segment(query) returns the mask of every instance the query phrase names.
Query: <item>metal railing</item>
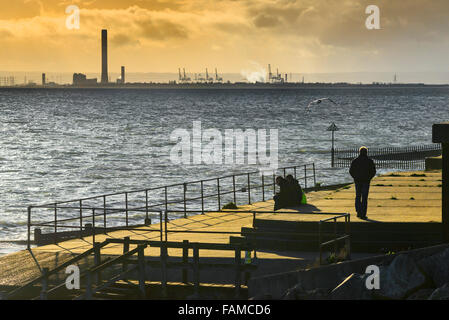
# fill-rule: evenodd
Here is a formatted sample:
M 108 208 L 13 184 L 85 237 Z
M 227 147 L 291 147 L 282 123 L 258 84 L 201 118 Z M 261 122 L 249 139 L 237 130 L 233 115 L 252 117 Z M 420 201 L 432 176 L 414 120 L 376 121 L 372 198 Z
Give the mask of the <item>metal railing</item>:
M 425 158 L 428 157 L 437 156 L 441 155 L 442 150 L 440 144 L 431 144 L 425 145 L 403 147 L 368 148 L 368 156 L 372 158 L 378 168 L 419 169 L 424 169 L 425 165 Z M 349 167 L 353 159 L 359 156 L 359 148 L 353 148 L 349 149 L 334 149 L 334 167 Z
M 350 239 L 350 213 L 346 213 L 342 214 L 336 216 L 325 219 L 319 220 L 319 260 L 320 266 L 322 263 L 322 254 L 323 248 L 330 245 L 334 244 L 334 254 L 336 257 L 338 253 L 337 250 L 337 246 L 338 242 L 345 241 L 345 255 L 346 253 L 345 259 L 350 259 L 351 252 Z M 322 232 L 323 224 L 330 221 L 334 221 L 334 238 L 328 241 L 323 242 L 322 237 L 323 233 Z M 345 220 L 344 224 L 345 229 L 344 231 L 344 235 L 339 236 L 337 228 L 338 224 L 337 225 L 337 220 L 343 218 Z
M 177 210 L 178 217 L 187 217 L 188 212 L 203 213 L 210 211 L 220 211 L 223 204 L 231 202 L 235 204 L 250 204 L 255 201 L 264 201 L 273 196 L 276 191 L 275 176 L 291 174 L 297 179 L 305 191 L 316 185 L 315 164 L 308 164 L 281 168 L 271 175 L 265 175 L 258 171 L 182 183 L 159 187 L 123 192 L 114 193 L 72 200 L 29 206 L 27 224 L 27 244 L 30 249 L 32 227 L 48 228 L 54 236 L 54 242 L 58 242 L 58 234 L 65 238 L 81 237 L 91 234 L 93 226 L 97 231 L 129 228 L 131 223 L 137 224 L 138 220 L 144 220 L 144 224 L 148 224 L 151 219 L 158 219 L 159 211 Z M 51 221 L 34 221 L 44 216 L 52 216 Z M 77 222 L 75 226 L 66 224 L 73 221 Z M 35 235 L 42 236 L 40 228 Z M 73 235 L 76 228 L 78 235 Z
M 242 263 L 242 251 L 250 251 L 254 249 L 247 244 L 199 243 L 186 241 L 178 242 L 152 241 L 146 240 L 134 240 L 127 237 L 122 239 L 115 239 L 109 238 L 101 243 L 94 243 L 94 247 L 53 269 L 43 268 L 42 275 L 3 297 L 5 299 L 16 299 L 34 287 L 39 287 L 40 293 L 35 299 L 47 300 L 52 295 L 57 295 L 65 285 L 65 279 L 62 284 L 57 281 L 50 281 L 51 277 L 55 276 L 67 267 L 76 263 L 82 259 L 94 254 L 94 265 L 80 274 L 80 290 L 85 289 L 83 293 L 77 295 L 74 299 L 92 299 L 96 293 L 106 289 L 120 280 L 127 280 L 137 276 L 138 283 L 137 287 L 141 298 L 146 298 L 147 288 L 146 281 L 148 281 L 147 266 L 151 269 L 160 268 L 161 272 L 161 280 L 162 296 L 167 297 L 168 269 L 181 269 L 183 283 L 188 284 L 188 269 L 193 271 L 193 285 L 195 294 L 199 295 L 200 279 L 200 270 L 207 268 L 213 268 L 230 269 L 235 271 L 234 284 L 236 297 L 240 297 L 242 282 L 242 274 L 245 273 L 247 280 L 250 272 L 256 268 L 255 264 Z M 229 251 L 235 251 L 234 260 L 230 263 L 200 262 L 200 250 Z M 108 256 L 102 260 L 101 249 L 110 244 L 123 244 L 123 254 L 114 258 Z M 168 249 L 182 249 L 182 262 L 169 261 Z M 149 260 L 144 252 L 145 248 L 158 248 L 160 253 L 159 258 L 154 261 Z M 118 265 L 122 265 L 114 275 L 109 275 L 107 279 L 103 279 L 105 270 Z M 193 261 L 189 261 L 189 250 L 193 253 L 191 257 Z M 130 245 L 135 245 L 135 249 L 130 249 Z M 130 259 L 137 254 L 137 259 Z M 72 293 L 66 291 L 67 295 Z

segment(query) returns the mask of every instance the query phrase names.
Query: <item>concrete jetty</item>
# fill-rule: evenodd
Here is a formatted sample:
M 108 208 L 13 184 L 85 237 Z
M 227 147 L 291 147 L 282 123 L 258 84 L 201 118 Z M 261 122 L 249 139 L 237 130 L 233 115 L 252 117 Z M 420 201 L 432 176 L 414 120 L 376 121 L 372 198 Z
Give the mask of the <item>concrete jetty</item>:
M 256 219 L 278 221 L 311 222 L 333 216 L 337 213 L 351 213 L 351 223 L 373 224 L 385 222 L 410 223 L 441 223 L 441 171 L 416 171 L 414 172 L 397 172 L 376 177 L 372 180 L 369 198 L 368 220 L 361 220 L 356 217 L 354 206 L 355 189 L 353 184 L 334 190 L 321 190 L 307 193 L 308 205 L 292 209 L 282 209 L 283 213 L 258 213 Z M 22 285 L 41 275 L 43 268 L 52 269 L 75 256 L 93 247 L 93 236 L 80 239 L 74 239 L 21 251 L 0 257 L 0 291 L 7 291 Z M 253 228 L 253 215 L 249 213 L 230 212 L 225 210 L 220 212 L 209 212 L 169 221 L 167 225 L 168 229 L 174 231 L 204 231 L 241 232 L 242 228 Z M 317 258 L 317 252 L 300 252 L 268 250 L 261 250 L 256 253 L 259 260 L 274 263 L 281 262 L 284 268 L 294 269 L 305 267 Z M 120 239 L 126 237 L 136 240 L 147 240 L 160 241 L 159 231 L 149 231 L 144 229 L 159 229 L 159 224 L 149 226 L 137 227 L 131 230 L 119 230 L 96 236 L 95 241 L 100 242 L 108 238 Z M 168 241 L 179 241 L 188 240 L 192 242 L 221 243 L 229 244 L 230 234 L 173 232 L 168 234 Z M 237 207 L 242 211 L 273 211 L 274 202 L 270 200 Z M 211 250 L 201 253 L 201 257 L 218 258 L 234 258 L 233 252 Z M 101 251 L 112 256 L 122 254 L 122 245 L 110 244 Z M 155 248 L 145 248 L 145 256 L 158 257 L 160 253 Z M 169 257 L 182 257 L 182 249 L 168 249 Z M 305 215 L 300 213 L 305 212 L 328 212 L 333 214 L 325 215 Z M 93 262 L 87 258 L 83 263 L 88 265 Z

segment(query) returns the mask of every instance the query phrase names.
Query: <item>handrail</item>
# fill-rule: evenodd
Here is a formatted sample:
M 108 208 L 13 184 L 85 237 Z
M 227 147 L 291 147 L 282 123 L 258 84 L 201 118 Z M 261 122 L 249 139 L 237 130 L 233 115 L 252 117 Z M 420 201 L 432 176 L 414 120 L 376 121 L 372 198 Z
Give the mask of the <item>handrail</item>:
M 327 246 L 334 243 L 334 254 L 337 255 L 337 243 L 341 241 L 345 240 L 346 258 L 350 258 L 351 253 L 350 238 L 350 216 L 349 212 L 344 214 L 340 214 L 336 216 L 329 218 L 323 219 L 319 221 L 319 236 L 318 234 L 319 242 L 319 260 L 320 266 L 322 263 L 322 251 L 323 247 Z M 329 221 L 334 221 L 334 238 L 326 242 L 322 242 L 322 224 Z M 337 219 L 341 219 L 339 218 L 344 218 L 345 220 L 344 224 L 345 228 L 345 234 L 339 237 L 337 234 Z
M 79 237 L 82 238 L 86 228 L 82 223 L 91 223 L 95 230 L 95 221 L 102 217 L 101 230 L 108 230 L 108 216 L 126 213 L 122 217 L 114 216 L 115 226 L 122 225 L 129 226 L 129 214 L 144 213 L 146 222 L 151 216 L 163 210 L 168 211 L 168 206 L 183 205 L 185 209 L 177 212 L 183 212 L 186 219 L 188 212 L 203 213 L 207 211 L 217 211 L 217 210 L 210 208 L 210 199 L 217 198 L 218 211 L 221 210 L 222 198 L 226 199 L 233 195 L 234 203 L 237 204 L 237 192 L 247 192 L 249 205 L 254 199 L 254 192 L 252 195 L 250 190 L 258 190 L 257 194 L 262 196 L 261 200 L 265 202 L 265 194 L 268 189 L 276 193 L 275 174 L 272 175 L 273 179 L 263 179 L 271 175 L 260 175 L 261 183 L 250 176 L 261 172 L 254 171 L 252 172 L 229 175 L 221 177 L 174 184 L 166 186 L 106 194 L 78 199 L 38 205 L 28 206 L 27 237 L 27 248 L 31 248 L 31 227 L 53 227 L 54 243 L 58 241 L 57 234 L 60 229 L 79 229 Z M 303 189 L 307 190 L 307 180 L 311 178 L 316 186 L 315 164 L 307 164 L 287 167 L 277 169 L 285 176 L 288 170 L 295 170 L 291 173 L 299 180 L 304 179 Z M 32 213 L 36 210 L 52 210 L 54 217 L 53 221 L 43 222 L 32 222 Z M 108 206 L 108 200 L 113 196 L 124 196 L 124 205 L 120 208 Z M 166 196 L 163 202 L 150 203 L 149 192 L 158 190 L 157 196 Z M 168 193 L 172 187 L 182 187 L 185 191 L 175 190 L 176 195 L 175 199 L 169 199 Z M 187 209 L 187 203 L 197 204 L 201 200 L 201 209 L 191 211 Z M 187 196 L 187 190 L 191 184 L 199 184 L 190 192 L 200 193 L 200 196 Z M 130 201 L 130 194 L 145 192 L 144 198 L 139 194 Z M 76 227 L 63 224 L 72 221 L 80 221 Z M 232 177 L 232 183 L 224 184 L 219 182 Z M 240 181 L 237 187 L 236 177 L 246 177 L 245 181 Z M 97 204 L 86 205 L 86 200 L 95 200 Z M 113 198 L 114 204 L 121 204 L 123 200 Z M 216 182 L 211 187 L 203 182 Z M 61 212 L 65 212 L 71 215 L 61 217 Z M 303 175 L 299 178 L 297 174 L 303 170 Z M 131 203 L 142 203 L 133 207 Z M 213 191 L 207 193 L 203 192 L 209 189 Z M 101 200 L 103 207 L 97 205 Z M 124 223 L 118 219 L 125 219 Z M 206 200 L 208 208 L 206 208 Z
M 95 246 L 80 254 L 50 271 L 47 271 L 46 274 L 42 275 L 37 278 L 18 288 L 6 294 L 6 299 L 9 299 L 15 296 L 24 290 L 29 288 L 38 283 L 42 281 L 42 279 L 47 278 L 55 274 L 70 265 L 92 254 L 95 250 L 100 249 L 105 246 L 109 244 L 109 239 L 107 239 L 101 243 L 98 243 L 96 248 Z
M 231 175 L 223 176 L 216 178 L 210 178 L 201 180 L 197 180 L 181 183 L 179 183 L 163 186 L 158 187 L 141 189 L 125 191 L 112 193 L 89 197 L 82 198 L 71 200 L 67 200 L 56 202 L 58 204 L 68 203 L 77 201 L 82 200 L 82 201 L 95 199 L 103 197 L 120 195 L 126 193 L 130 194 L 133 193 L 137 193 L 147 191 L 161 190 L 165 188 L 188 185 L 189 184 L 194 184 L 203 182 L 214 181 L 217 179 L 222 179 L 234 177 L 244 176 L 250 174 L 260 174 L 260 171 L 251 171 L 253 172 L 240 173 Z M 311 165 L 315 165 L 312 163 L 309 164 L 292 166 L 279 168 L 276 170 L 292 169 Z M 32 205 L 32 207 L 39 208 L 37 207 L 54 205 L 56 203 L 45 203 L 40 205 Z M 270 175 L 264 175 L 267 176 L 272 176 Z

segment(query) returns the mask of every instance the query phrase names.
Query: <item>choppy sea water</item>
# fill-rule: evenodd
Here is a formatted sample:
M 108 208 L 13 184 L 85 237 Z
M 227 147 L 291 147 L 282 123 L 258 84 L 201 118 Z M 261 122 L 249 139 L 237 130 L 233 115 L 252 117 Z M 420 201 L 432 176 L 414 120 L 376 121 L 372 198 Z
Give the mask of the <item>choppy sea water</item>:
M 44 90 L 40 89 L 0 90 L 0 242 L 0 254 L 18 250 L 24 247 L 9 242 L 26 239 L 27 206 L 122 191 L 139 189 L 251 171 L 255 169 L 253 165 L 188 164 L 174 164 L 170 159 L 170 152 L 176 143 L 169 139 L 175 129 L 192 130 L 193 121 L 201 121 L 203 129 L 215 128 L 224 133 L 226 129 L 278 129 L 278 167 L 315 162 L 318 182 L 328 184 L 351 181 L 346 169 L 330 169 L 330 133 L 326 129 L 333 121 L 339 128 L 335 135 L 337 148 L 365 145 L 371 147 L 402 146 L 431 143 L 431 127 L 433 123 L 447 121 L 449 114 L 449 89 L 430 88 L 364 88 L 277 90 L 154 90 L 64 89 Z M 305 108 L 311 100 L 328 97 L 339 104 L 323 103 L 313 107 L 311 112 L 305 113 Z

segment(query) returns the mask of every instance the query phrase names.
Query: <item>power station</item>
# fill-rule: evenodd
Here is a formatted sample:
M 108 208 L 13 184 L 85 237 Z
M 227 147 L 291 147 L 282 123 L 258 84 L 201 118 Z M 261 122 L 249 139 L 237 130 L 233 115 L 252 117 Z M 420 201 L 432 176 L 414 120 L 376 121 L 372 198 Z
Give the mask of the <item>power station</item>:
M 106 85 L 109 81 L 108 72 L 108 42 L 107 31 L 108 30 L 104 29 L 101 31 L 102 51 L 102 68 L 101 83 Z

